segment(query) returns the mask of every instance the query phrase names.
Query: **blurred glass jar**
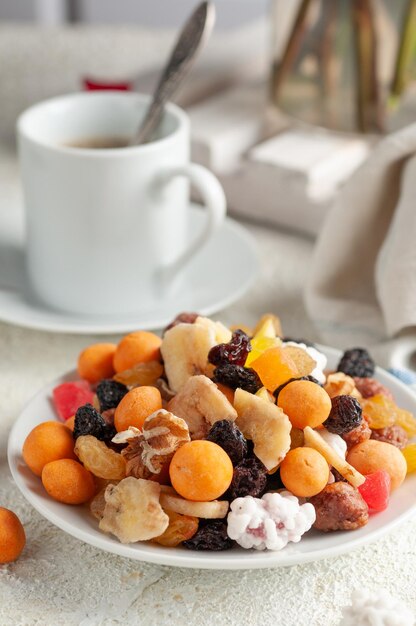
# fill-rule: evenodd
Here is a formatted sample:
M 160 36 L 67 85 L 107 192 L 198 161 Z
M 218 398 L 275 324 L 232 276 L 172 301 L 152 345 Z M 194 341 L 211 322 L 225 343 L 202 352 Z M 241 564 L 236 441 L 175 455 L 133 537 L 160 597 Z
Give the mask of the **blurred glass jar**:
M 272 0 L 273 56 L 271 83 L 271 100 L 279 109 L 305 122 L 341 131 L 384 132 L 389 124 L 389 117 L 396 111 L 401 96 L 415 75 L 416 17 L 416 0 L 290 0 Z

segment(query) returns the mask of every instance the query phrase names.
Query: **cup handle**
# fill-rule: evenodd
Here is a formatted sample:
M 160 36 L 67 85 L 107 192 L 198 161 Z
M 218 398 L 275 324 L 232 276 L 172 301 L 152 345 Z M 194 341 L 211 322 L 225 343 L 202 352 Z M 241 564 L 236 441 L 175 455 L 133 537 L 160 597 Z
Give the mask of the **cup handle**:
M 198 190 L 201 195 L 207 214 L 205 227 L 201 233 L 190 244 L 186 250 L 168 264 L 160 268 L 161 277 L 164 282 L 173 278 L 184 268 L 192 258 L 207 242 L 218 228 L 224 221 L 226 213 L 226 199 L 224 191 L 218 179 L 206 168 L 198 164 L 190 163 L 182 166 L 172 167 L 161 174 L 158 178 L 158 183 L 164 185 L 168 183 L 175 177 L 180 176 L 184 176 L 188 178 L 193 186 Z

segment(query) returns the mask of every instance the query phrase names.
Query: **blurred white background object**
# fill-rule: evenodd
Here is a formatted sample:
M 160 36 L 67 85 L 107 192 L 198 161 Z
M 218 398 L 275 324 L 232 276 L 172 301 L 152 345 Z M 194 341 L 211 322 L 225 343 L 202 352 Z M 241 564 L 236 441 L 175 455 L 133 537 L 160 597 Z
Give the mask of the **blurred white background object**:
M 144 26 L 164 28 L 169 27 L 178 27 L 197 4 L 200 0 L 149 0 L 145 1 L 127 0 L 61 0 L 2 0 L 0 6 L 0 20 L 21 20 L 34 21 L 44 24 L 52 24 L 67 21 L 73 21 L 89 23 L 113 24 L 120 23 L 129 24 L 136 23 Z M 217 28 L 222 29 L 234 28 L 257 19 L 266 13 L 269 5 L 268 0 L 217 0 L 215 3 L 217 11 Z

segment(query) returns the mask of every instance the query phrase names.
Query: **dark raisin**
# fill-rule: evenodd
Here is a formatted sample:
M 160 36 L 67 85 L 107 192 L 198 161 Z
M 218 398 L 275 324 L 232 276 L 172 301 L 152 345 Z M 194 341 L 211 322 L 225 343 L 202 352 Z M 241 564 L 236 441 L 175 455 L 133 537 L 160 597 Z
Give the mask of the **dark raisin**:
M 237 465 L 247 454 L 247 442 L 240 430 L 231 420 L 219 420 L 212 426 L 206 438 L 207 440 L 215 443 L 225 450 L 234 465 Z
M 184 323 L 193 324 L 200 314 L 193 312 L 184 312 L 177 315 L 172 321 L 163 331 L 162 336 L 169 330 L 179 324 Z
M 253 369 L 227 363 L 216 367 L 214 371 L 214 381 L 221 383 L 235 389 L 240 388 L 254 394 L 263 386 L 258 374 Z
M 305 376 L 297 378 L 291 378 L 279 386 L 273 393 L 273 394 L 277 400 L 280 393 L 285 386 L 292 382 L 299 380 L 306 380 L 322 386 L 316 378 L 311 375 L 307 375 L 309 376 Z
M 96 392 L 100 407 L 101 412 L 116 408 L 128 391 L 127 387 L 123 384 L 112 379 L 103 379 L 98 383 Z
M 375 370 L 375 364 L 373 360 L 366 349 L 362 348 L 353 348 L 344 352 L 344 353 L 338 365 L 337 370 L 353 377 L 372 377 Z
M 340 395 L 331 399 L 332 407 L 329 416 L 323 425 L 329 431 L 341 435 L 349 432 L 356 428 L 361 424 L 362 418 L 362 410 L 358 401 L 353 397 L 349 395 Z
M 397 425 L 393 425 L 380 429 L 376 429 L 372 430 L 371 434 L 371 438 L 379 441 L 388 443 L 393 445 L 402 450 L 407 445 L 408 441 L 408 436 L 405 430 L 401 426 Z
M 92 405 L 88 403 L 78 408 L 75 415 L 73 436 L 75 440 L 78 436 L 91 435 L 101 440 L 107 439 L 108 429 L 113 429 L 112 426 L 107 427 L 105 420 L 100 414 Z
M 278 470 L 271 474 L 267 474 L 267 480 L 266 491 L 275 491 L 281 489 L 285 489 L 285 487 L 281 479 L 280 474 L 280 470 Z
M 266 488 L 267 482 L 267 470 L 261 461 L 255 457 L 243 459 L 234 469 L 233 476 L 227 495 L 231 501 L 236 498 L 248 496 L 258 497 L 262 495 Z
M 211 364 L 218 366 L 228 363 L 243 366 L 246 361 L 248 353 L 252 350 L 249 336 L 243 330 L 235 330 L 232 335 L 232 339 L 227 343 L 218 344 L 211 349 L 208 355 L 208 359 Z
M 201 520 L 199 527 L 195 535 L 190 539 L 183 542 L 183 546 L 192 550 L 198 550 L 220 551 L 230 549 L 234 543 L 228 536 L 227 531 L 227 523 L 222 520 Z

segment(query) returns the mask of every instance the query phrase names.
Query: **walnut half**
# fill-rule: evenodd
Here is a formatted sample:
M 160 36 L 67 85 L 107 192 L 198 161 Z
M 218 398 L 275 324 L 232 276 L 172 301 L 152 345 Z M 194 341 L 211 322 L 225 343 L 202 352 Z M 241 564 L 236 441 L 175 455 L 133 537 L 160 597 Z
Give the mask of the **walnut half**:
M 127 475 L 137 478 L 148 478 L 152 475 L 160 473 L 164 464 L 171 459 L 178 448 L 190 440 L 189 429 L 184 420 L 165 410 L 161 409 L 146 418 L 141 434 L 129 440 L 129 445 L 121 452 L 126 461 L 126 469 Z

